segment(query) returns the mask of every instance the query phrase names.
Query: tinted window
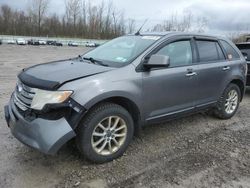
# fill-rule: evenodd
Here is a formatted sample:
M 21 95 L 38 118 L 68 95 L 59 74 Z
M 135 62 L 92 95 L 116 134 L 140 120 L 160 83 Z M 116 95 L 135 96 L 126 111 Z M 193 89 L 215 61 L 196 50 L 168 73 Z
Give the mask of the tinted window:
M 219 44 L 218 43 L 217 41 L 216 44 L 216 45 L 219 57 L 219 60 L 225 60 L 225 57 L 221 48 Z
M 240 50 L 242 53 L 246 53 L 247 55 L 247 61 L 249 61 L 250 59 L 250 44 L 238 44 L 237 46 Z
M 221 40 L 221 43 L 223 47 L 224 48 L 226 53 L 227 59 L 231 60 L 238 59 L 240 58 L 239 54 L 237 52 L 228 42 Z
M 182 66 L 191 64 L 192 62 L 192 51 L 190 41 L 178 41 L 167 45 L 157 52 L 157 54 L 165 55 L 170 57 L 170 67 Z
M 208 41 L 202 40 L 198 40 L 196 41 L 197 45 L 200 59 L 200 62 L 216 61 L 225 59 L 225 58 L 221 49 L 219 45 L 216 41 Z

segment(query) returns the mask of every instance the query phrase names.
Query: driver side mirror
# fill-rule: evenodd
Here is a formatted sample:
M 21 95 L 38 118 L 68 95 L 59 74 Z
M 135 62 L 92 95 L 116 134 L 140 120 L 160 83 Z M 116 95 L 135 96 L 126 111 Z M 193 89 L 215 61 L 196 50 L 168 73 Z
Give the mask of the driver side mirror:
M 170 60 L 169 56 L 155 54 L 153 55 L 149 58 L 149 59 L 147 63 L 144 63 L 144 67 L 149 68 L 147 69 L 156 68 L 168 67 L 170 64 Z
M 245 60 L 248 60 L 248 54 L 246 52 L 242 52 L 243 57 L 244 55 Z

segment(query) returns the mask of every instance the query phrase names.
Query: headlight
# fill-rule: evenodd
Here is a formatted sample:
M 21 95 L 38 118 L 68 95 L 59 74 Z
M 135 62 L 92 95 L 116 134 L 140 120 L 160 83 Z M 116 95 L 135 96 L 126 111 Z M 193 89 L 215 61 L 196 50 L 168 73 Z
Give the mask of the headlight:
M 31 104 L 31 108 L 37 110 L 42 110 L 45 105 L 48 104 L 56 104 L 61 103 L 68 99 L 73 92 L 74 91 L 49 91 L 37 89 L 35 90 L 35 94 Z

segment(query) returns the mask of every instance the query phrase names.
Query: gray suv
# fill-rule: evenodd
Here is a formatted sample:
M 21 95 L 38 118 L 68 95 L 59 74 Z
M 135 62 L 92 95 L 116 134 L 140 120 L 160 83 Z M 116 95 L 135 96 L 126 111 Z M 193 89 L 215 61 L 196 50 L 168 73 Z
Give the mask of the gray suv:
M 212 36 L 181 33 L 153 33 L 129 35 L 114 39 L 91 51 L 77 58 L 37 65 L 23 70 L 19 75 L 16 87 L 7 106 L 5 106 L 5 117 L 12 134 L 23 143 L 46 154 L 55 154 L 65 143 L 74 138 L 79 150 L 85 158 L 97 163 L 107 162 L 121 156 L 127 148 L 134 135 L 138 133 L 144 125 L 156 123 L 209 109 L 219 118 L 224 119 L 231 118 L 236 112 L 244 94 L 247 69 L 245 59 L 232 42 L 224 38 Z

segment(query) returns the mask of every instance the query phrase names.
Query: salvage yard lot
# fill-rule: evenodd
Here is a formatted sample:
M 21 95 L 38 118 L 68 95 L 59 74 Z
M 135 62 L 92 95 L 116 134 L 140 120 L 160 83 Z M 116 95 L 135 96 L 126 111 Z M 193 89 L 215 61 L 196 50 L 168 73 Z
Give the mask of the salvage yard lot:
M 250 89 L 248 89 L 237 113 L 231 120 L 222 121 L 205 114 L 199 114 L 161 124 L 146 127 L 140 138 L 135 138 L 127 151 L 123 157 L 110 163 L 99 165 L 92 164 L 82 159 L 80 155 L 74 147 L 72 143 L 67 144 L 56 156 L 47 156 L 40 153 L 23 145 L 13 138 L 5 122 L 4 117 L 3 106 L 7 103 L 12 92 L 15 86 L 16 78 L 16 74 L 23 68 L 40 63 L 74 57 L 90 49 L 82 47 L 75 48 L 69 47 L 48 47 L 44 46 L 40 47 L 8 45 L 2 45 L 0 48 L 0 187 L 19 187 L 17 188 L 28 187 L 196 187 L 250 187 Z

